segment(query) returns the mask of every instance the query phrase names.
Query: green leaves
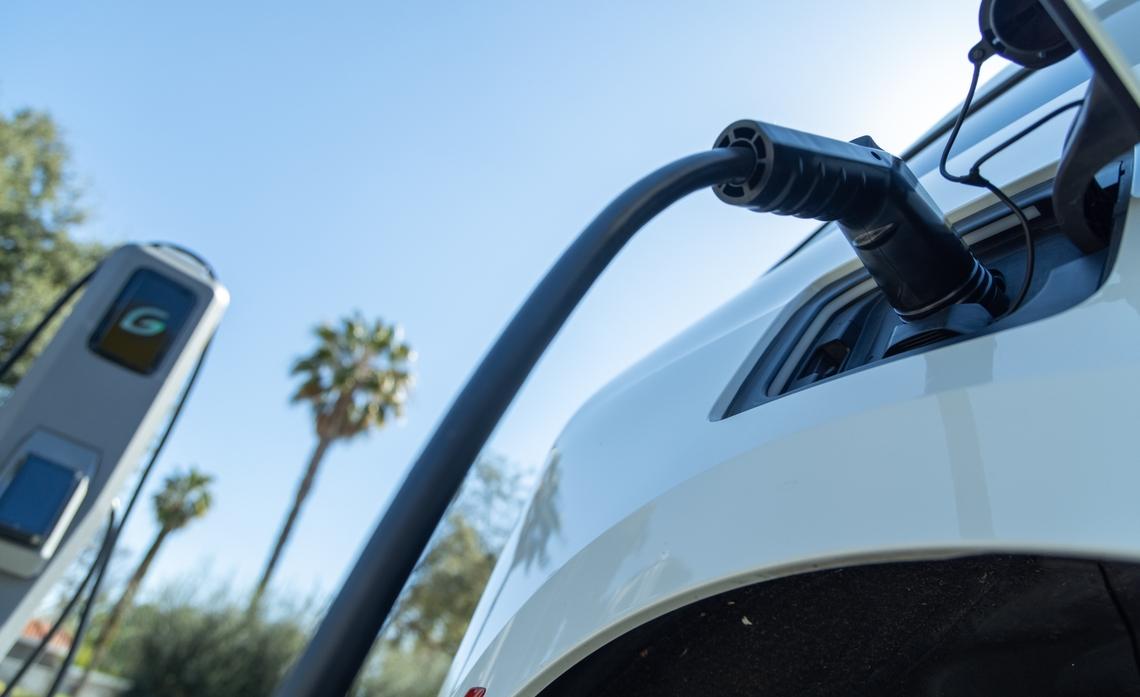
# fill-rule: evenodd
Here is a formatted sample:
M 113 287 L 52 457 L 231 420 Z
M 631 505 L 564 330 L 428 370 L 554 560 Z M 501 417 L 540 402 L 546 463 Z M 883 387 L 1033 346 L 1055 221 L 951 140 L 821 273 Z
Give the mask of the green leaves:
M 401 418 L 414 378 L 411 365 L 415 358 L 414 350 L 402 340 L 402 333 L 398 326 L 387 324 L 380 319 L 367 321 L 359 311 L 341 319 L 337 325 L 323 324 L 313 329 L 317 343 L 312 352 L 295 360 L 290 373 L 301 380 L 291 398 L 295 402 L 307 402 L 312 408 L 318 437 L 330 440 L 348 439 L 386 425 L 392 418 Z
M 437 694 L 498 557 L 522 509 L 525 489 L 523 472 L 501 456 L 485 453 L 478 459 L 402 593 L 381 641 L 377 642 L 373 656 L 352 695 L 356 697 L 429 697 Z
M 100 245 L 75 242 L 69 235 L 70 228 L 83 220 L 84 214 L 77 204 L 79 193 L 68 175 L 68 152 L 52 119 L 44 113 L 22 110 L 9 117 L 0 116 L 0 355 L 10 352 L 41 318 L 58 296 L 75 280 L 92 268 L 105 251 Z M 6 384 L 14 384 L 52 333 L 51 329 L 5 379 Z
M 420 648 L 438 650 L 450 655 L 456 651 L 500 552 L 517 520 L 523 505 L 521 474 L 516 466 L 501 457 L 485 454 L 476 461 L 469 476 L 450 507 L 402 594 L 390 622 L 386 639 L 391 646 L 406 648 L 411 645 Z
M 305 641 L 307 623 L 299 616 L 273 620 L 247 614 L 240 604 L 221 598 L 204 602 L 193 598 L 171 597 L 170 592 L 159 595 L 157 602 L 136 607 L 126 618 L 122 642 L 116 642 L 111 658 L 132 685 L 126 694 L 130 697 L 268 697 Z
M 213 500 L 210 487 L 213 481 L 213 477 L 191 467 L 188 471 L 174 473 L 165 479 L 161 490 L 154 495 L 153 500 L 155 515 L 161 527 L 171 531 L 180 529 L 195 519 L 203 517 L 209 510 Z
M 73 206 L 77 193 L 67 180 L 68 150 L 60 138 L 56 125 L 47 114 L 23 108 L 8 118 L 0 118 L 0 214 L 23 214 L 46 228 L 76 223 L 82 220 L 83 214 Z

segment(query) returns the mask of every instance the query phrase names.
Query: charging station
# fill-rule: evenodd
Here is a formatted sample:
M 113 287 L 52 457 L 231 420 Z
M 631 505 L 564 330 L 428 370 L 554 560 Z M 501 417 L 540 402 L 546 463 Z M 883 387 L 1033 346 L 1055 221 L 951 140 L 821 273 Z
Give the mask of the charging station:
M 89 544 L 104 530 L 115 500 L 169 416 L 182 387 L 200 359 L 229 302 L 228 292 L 198 260 L 167 246 L 126 245 L 112 252 L 92 275 L 85 290 L 53 338 L 0 408 L 0 655 L 6 654 L 49 590 Z

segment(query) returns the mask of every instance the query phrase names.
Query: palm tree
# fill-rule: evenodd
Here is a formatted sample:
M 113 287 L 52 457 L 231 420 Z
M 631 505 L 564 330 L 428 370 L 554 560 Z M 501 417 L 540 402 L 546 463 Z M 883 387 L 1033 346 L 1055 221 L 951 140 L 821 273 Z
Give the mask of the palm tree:
M 251 601 L 251 610 L 257 607 L 268 586 L 295 525 L 302 507 L 311 492 L 318 470 L 330 446 L 337 441 L 347 440 L 384 426 L 392 419 L 401 417 L 413 377 L 410 366 L 416 357 L 409 345 L 403 342 L 399 328 L 378 319 L 370 323 L 358 312 L 342 319 L 338 329 L 324 323 L 313 330 L 318 343 L 313 352 L 296 360 L 290 373 L 302 379 L 291 400 L 310 404 L 314 418 L 316 443 L 297 487 L 292 505 L 284 520 Z
M 114 606 L 94 643 L 90 660 L 78 685 L 72 690 L 72 694 L 79 694 L 97 665 L 101 661 L 115 634 L 126 610 L 130 606 L 137 591 L 163 544 L 170 534 L 185 527 L 194 520 L 203 517 L 209 511 L 212 501 L 210 486 L 214 478 L 192 467 L 187 472 L 175 472 L 165 479 L 162 487 L 153 497 L 154 514 L 159 527 L 154 539 L 126 585 L 122 594 Z

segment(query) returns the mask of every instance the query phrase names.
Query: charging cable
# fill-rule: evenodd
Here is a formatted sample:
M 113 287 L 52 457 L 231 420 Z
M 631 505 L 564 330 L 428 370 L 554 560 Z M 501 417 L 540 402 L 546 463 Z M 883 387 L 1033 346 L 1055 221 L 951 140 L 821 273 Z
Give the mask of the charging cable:
M 67 602 L 55 622 L 22 664 L 0 695 L 0 697 L 9 697 L 27 672 L 42 654 L 68 617 L 97 573 L 101 577 L 106 566 L 104 560 L 113 546 L 117 530 L 115 514 L 113 509 L 109 516 L 107 527 L 97 558 L 91 565 L 82 581 Z M 66 661 L 57 675 L 56 682 L 65 674 L 70 661 Z M 91 605 L 94 599 L 93 594 L 88 597 L 87 606 Z
M 939 173 L 949 181 L 986 189 L 992 194 L 1016 216 L 1024 236 L 1026 252 L 1026 268 L 1024 278 L 1017 294 L 1010 303 L 1003 316 L 1008 316 L 1023 304 L 1031 287 L 1035 266 L 1035 246 L 1028 220 L 1021 208 L 1003 191 L 990 180 L 981 174 L 980 169 L 983 164 L 994 156 L 1028 135 L 1062 113 L 1082 105 L 1084 100 L 1073 101 L 1058 107 L 982 155 L 970 168 L 967 174 L 957 175 L 948 171 L 947 162 L 961 128 L 970 111 L 979 80 L 982 63 L 994 52 L 984 41 L 971 49 L 967 57 L 974 66 L 967 93 L 942 152 L 939 163 Z
M 276 697 L 323 697 L 347 694 L 387 616 L 446 509 L 496 425 L 554 336 L 591 286 L 629 239 L 652 218 L 687 194 L 731 180 L 748 178 L 758 164 L 752 151 L 739 148 L 720 148 L 682 158 L 653 172 L 629 188 L 600 213 L 563 254 L 523 304 L 462 389 L 415 462 L 374 531 L 306 649 L 277 690 Z
M 51 687 L 44 697 L 54 697 L 61 688 L 82 641 L 108 565 L 119 537 L 138 501 L 145 484 L 172 432 L 198 378 L 213 340 L 211 335 L 199 357 L 184 387 L 161 435 L 139 475 L 127 504 L 116 522 L 114 510 L 112 510 L 100 551 L 73 595 L 69 599 L 55 622 L 0 694 L 0 697 L 10 697 L 19 682 L 35 662 L 72 612 L 89 585 L 91 586 L 67 655 L 59 667 Z M 65 290 L 40 321 L 13 350 L 0 366 L 0 380 L 7 375 L 36 339 L 79 290 L 87 284 L 99 268 L 99 264 Z M 172 249 L 197 261 L 211 278 L 216 278 L 214 269 L 197 254 L 172 243 L 156 242 L 148 246 Z

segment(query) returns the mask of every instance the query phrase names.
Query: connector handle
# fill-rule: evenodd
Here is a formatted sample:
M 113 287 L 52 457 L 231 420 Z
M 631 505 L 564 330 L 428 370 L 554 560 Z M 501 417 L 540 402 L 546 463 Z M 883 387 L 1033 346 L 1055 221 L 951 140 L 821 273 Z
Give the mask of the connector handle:
M 879 148 L 868 136 L 846 142 L 752 120 L 733 122 L 717 137 L 716 147 L 741 148 L 753 151 L 756 165 L 747 177 L 726 182 L 713 189 L 724 202 L 762 212 L 837 222 L 856 253 L 900 317 L 909 321 L 927 316 L 957 302 L 981 303 L 996 318 L 1004 310 L 1006 301 L 1000 282 L 981 264 L 948 225 L 946 219 L 904 161 Z

